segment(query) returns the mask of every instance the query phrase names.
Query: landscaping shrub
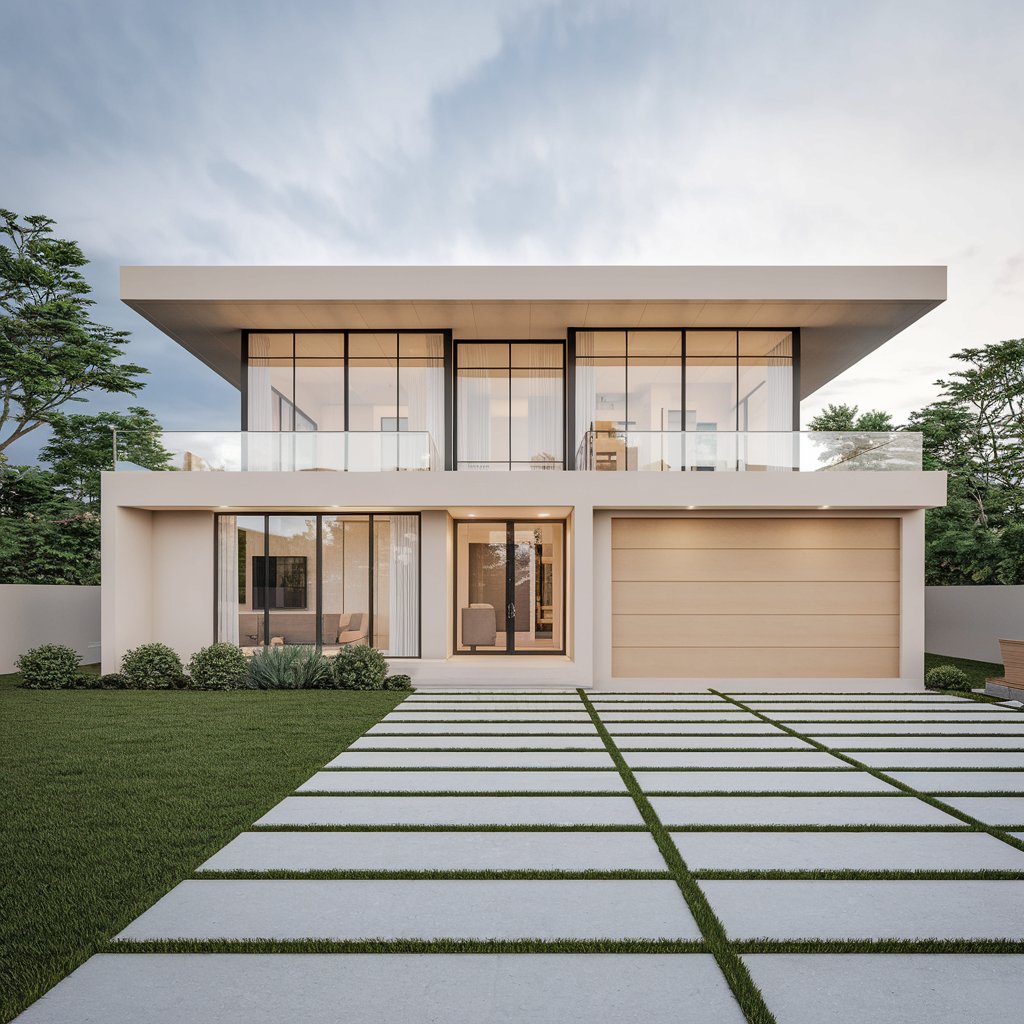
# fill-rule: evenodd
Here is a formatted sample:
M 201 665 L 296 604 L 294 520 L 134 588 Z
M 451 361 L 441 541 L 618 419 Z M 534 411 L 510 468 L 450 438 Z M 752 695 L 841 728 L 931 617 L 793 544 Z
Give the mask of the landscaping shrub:
M 385 680 L 385 690 L 407 691 L 413 689 L 411 676 L 405 674 L 388 675 Z
M 102 676 L 89 673 L 81 673 L 78 682 L 80 686 L 86 689 L 99 689 L 103 688 Z
M 126 688 L 126 682 L 121 673 L 108 673 L 98 677 L 99 685 L 105 689 L 122 689 Z
M 925 684 L 928 689 L 944 691 L 971 691 L 971 681 L 967 674 L 957 666 L 948 664 L 943 664 L 934 667 L 927 672 L 925 678 Z
M 354 690 L 384 690 L 388 670 L 387 661 L 379 651 L 366 645 L 353 645 L 342 648 L 333 660 L 334 681 L 338 688 Z
M 236 645 L 228 643 L 215 643 L 194 653 L 188 665 L 189 681 L 189 688 L 207 690 L 233 690 L 242 686 L 248 669 L 246 657 Z
M 156 689 L 179 688 L 185 685 L 185 677 L 182 663 L 178 655 L 167 645 L 160 643 L 151 643 L 142 645 L 127 652 L 122 661 L 122 675 L 128 688 L 137 689 Z
M 261 649 L 248 660 L 245 687 L 252 689 L 293 689 L 330 688 L 332 681 L 331 662 L 314 648 L 305 646 L 279 646 Z
M 16 661 L 16 666 L 23 676 L 22 685 L 27 688 L 40 689 L 61 689 L 75 687 L 79 682 L 81 657 L 72 648 L 58 644 L 45 644 L 30 650 L 20 656 Z

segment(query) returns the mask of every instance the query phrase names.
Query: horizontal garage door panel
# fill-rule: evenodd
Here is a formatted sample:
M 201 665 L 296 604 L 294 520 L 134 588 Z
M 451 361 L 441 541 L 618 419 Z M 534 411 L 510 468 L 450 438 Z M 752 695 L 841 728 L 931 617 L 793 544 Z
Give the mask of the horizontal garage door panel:
M 612 518 L 612 675 L 619 678 L 821 678 L 896 677 L 900 671 L 900 520 L 894 517 L 705 517 L 697 518 Z
M 636 615 L 615 614 L 613 618 L 613 645 L 617 647 L 698 647 L 721 646 L 756 647 L 897 647 L 899 640 L 899 618 L 895 615 L 668 615 L 664 614 Z
M 797 581 L 899 581 L 899 550 L 890 548 L 878 549 L 852 548 L 772 549 L 618 548 L 612 551 L 613 580 L 620 581 L 775 581 L 782 579 Z
M 844 582 L 841 587 L 832 582 L 613 582 L 613 609 L 616 614 L 766 614 L 775 613 L 798 614 L 898 614 L 899 584 L 886 582 Z
M 882 548 L 897 549 L 899 545 L 899 522 L 895 519 L 817 518 L 653 519 L 636 518 L 614 520 L 613 548 L 797 548 Z
M 891 677 L 899 675 L 899 653 L 898 648 L 663 648 L 639 648 L 613 647 L 612 668 L 613 676 L 620 678 L 731 678 L 783 677 L 802 678 L 827 677 Z

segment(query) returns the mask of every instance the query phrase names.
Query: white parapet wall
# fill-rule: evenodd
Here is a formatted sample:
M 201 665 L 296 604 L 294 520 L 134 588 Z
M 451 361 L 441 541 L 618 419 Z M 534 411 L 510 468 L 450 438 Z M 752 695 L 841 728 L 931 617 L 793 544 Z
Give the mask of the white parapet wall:
M 929 653 L 1001 664 L 998 639 L 1024 639 L 1024 586 L 928 586 L 925 597 L 926 649 Z
M 0 620 L 3 624 L 0 634 L 0 673 L 16 672 L 15 660 L 24 652 L 42 644 L 57 643 L 72 647 L 81 655 L 84 664 L 98 663 L 100 659 L 101 617 L 100 586 L 30 585 L 0 584 Z

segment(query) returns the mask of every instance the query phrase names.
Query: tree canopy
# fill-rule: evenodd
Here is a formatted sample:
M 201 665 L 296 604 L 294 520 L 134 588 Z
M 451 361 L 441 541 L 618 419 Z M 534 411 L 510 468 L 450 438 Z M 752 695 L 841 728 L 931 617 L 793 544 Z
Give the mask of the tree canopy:
M 119 361 L 129 335 L 92 321 L 90 289 L 80 269 L 88 263 L 77 243 L 52 237 L 53 220 L 43 216 L 20 217 L 9 210 L 0 209 L 0 234 L 9 244 L 0 241 L 0 451 L 53 419 L 62 406 L 92 392 L 134 395 L 144 386 L 139 378 L 148 372 L 143 366 Z
M 846 404 L 829 404 L 823 411 L 809 421 L 808 430 L 817 432 L 890 432 L 896 429 L 889 413 L 873 409 L 859 414 L 859 407 Z

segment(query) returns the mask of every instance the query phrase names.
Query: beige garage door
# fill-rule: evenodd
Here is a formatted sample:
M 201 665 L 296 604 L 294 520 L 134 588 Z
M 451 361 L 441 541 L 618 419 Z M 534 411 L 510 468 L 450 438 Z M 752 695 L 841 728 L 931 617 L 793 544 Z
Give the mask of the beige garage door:
M 890 677 L 899 675 L 899 519 L 889 518 L 743 518 L 663 519 L 619 518 L 612 521 L 612 669 L 614 677 Z

